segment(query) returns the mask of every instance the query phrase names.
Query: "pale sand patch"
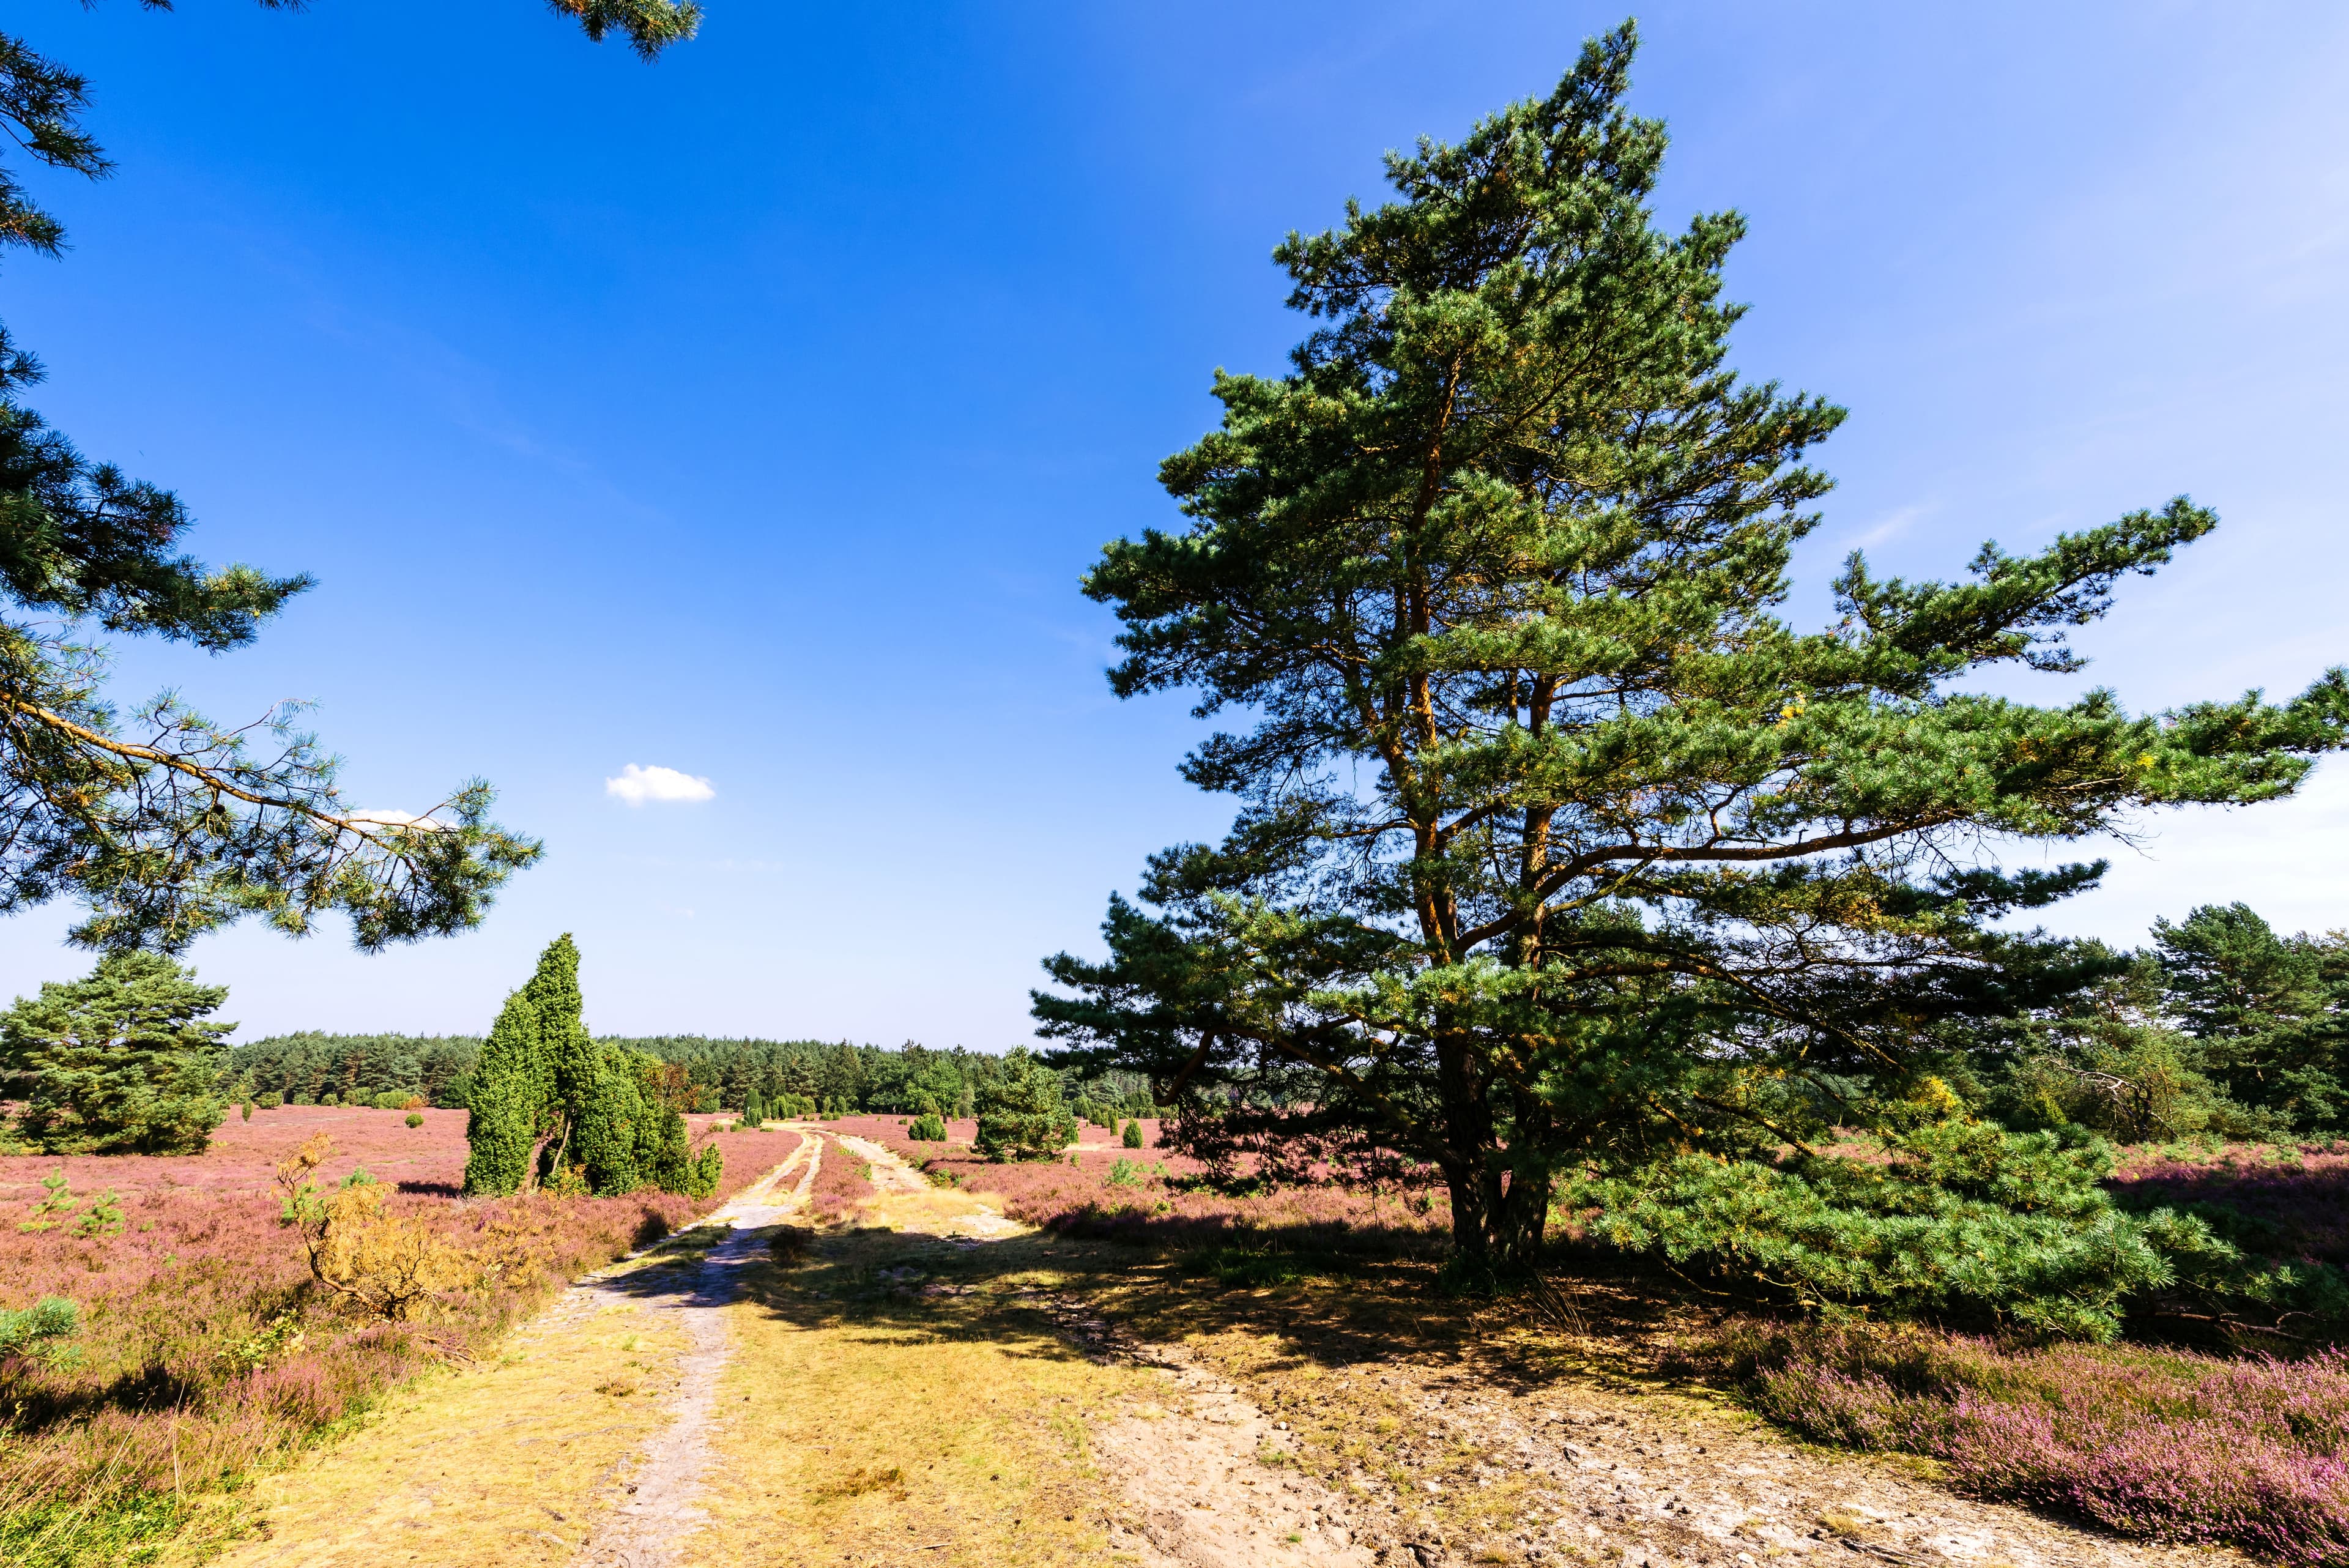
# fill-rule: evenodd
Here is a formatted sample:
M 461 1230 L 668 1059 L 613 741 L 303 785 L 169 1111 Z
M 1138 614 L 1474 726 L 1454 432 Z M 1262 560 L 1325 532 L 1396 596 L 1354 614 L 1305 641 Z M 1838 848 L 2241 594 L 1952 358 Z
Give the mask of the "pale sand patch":
M 1281 1463 L 1294 1449 L 1294 1437 L 1229 1385 L 1192 1363 L 1176 1346 L 1147 1347 L 1168 1382 L 1154 1399 L 1129 1402 L 1125 1413 L 1096 1429 L 1098 1448 L 1139 1517 L 1138 1526 L 1122 1522 L 1111 1531 L 1111 1543 L 1153 1564 L 1180 1564 L 1186 1568 L 1244 1568 L 1259 1563 L 1294 1564 L 1299 1568 L 1371 1568 L 1377 1555 L 1358 1537 L 1359 1524 L 1350 1502 L 1322 1483 Z

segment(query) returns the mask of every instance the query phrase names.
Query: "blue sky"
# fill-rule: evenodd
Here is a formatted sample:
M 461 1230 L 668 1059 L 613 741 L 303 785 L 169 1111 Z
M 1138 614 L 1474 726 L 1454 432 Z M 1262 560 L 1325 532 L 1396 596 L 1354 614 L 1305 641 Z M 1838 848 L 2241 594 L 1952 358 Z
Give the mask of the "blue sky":
M 378 957 L 240 929 L 194 949 L 248 1037 L 283 1028 L 477 1032 L 555 931 L 576 932 L 599 1031 L 743 1033 L 1003 1046 L 1021 1038 L 1040 955 L 1091 941 L 1104 900 L 1160 845 L 1216 832 L 1227 812 L 1172 771 L 1197 730 L 1178 696 L 1117 703 L 1102 680 L 1113 625 L 1074 585 L 1102 541 L 1171 518 L 1154 467 L 1210 424 L 1213 369 L 1275 369 L 1297 333 L 1268 249 L 1379 190 L 1378 154 L 1548 87 L 1618 9 L 1581 5 L 809 5 L 711 0 L 702 36 L 653 66 L 585 41 L 531 0 L 472 0 L 459 27 L 388 0 L 324 0 L 298 16 L 203 0 L 171 15 L 48 0 L 11 23 L 95 80 L 94 124 L 121 168 L 104 184 L 35 177 L 72 233 L 65 261 L 6 260 L 0 313 L 52 370 L 35 404 L 93 453 L 178 489 L 199 516 L 198 552 L 321 578 L 254 648 L 222 659 L 126 648 L 119 695 L 175 684 L 217 718 L 305 697 L 360 805 L 418 808 L 476 773 L 502 788 L 501 816 L 550 845 L 479 933 Z M 1734 362 L 1851 408 L 1821 462 L 1839 479 L 1790 613 L 1820 619 L 1833 563 L 1857 544 L 1885 571 L 1951 574 L 1985 537 L 2016 549 L 2188 491 L 2225 524 L 2082 639 L 2092 670 L 2017 688 L 2049 701 L 2101 681 L 2138 708 L 2302 684 L 2347 659 L 2349 400 L 2349 12 L 2330 5 L 1886 5 L 1791 4 L 1648 6 L 1635 103 L 1673 127 L 1664 214 L 1735 205 L 1752 223 L 1730 285 L 1751 306 Z M 2054 927 L 2135 941 L 2153 915 L 2241 897 L 2288 928 L 2349 925 L 2349 770 L 2336 762 L 2292 804 L 2161 818 Z M 81 970 L 55 909 L 0 922 L 0 996 Z M 629 805 L 605 790 L 629 763 L 708 779 L 710 799 Z

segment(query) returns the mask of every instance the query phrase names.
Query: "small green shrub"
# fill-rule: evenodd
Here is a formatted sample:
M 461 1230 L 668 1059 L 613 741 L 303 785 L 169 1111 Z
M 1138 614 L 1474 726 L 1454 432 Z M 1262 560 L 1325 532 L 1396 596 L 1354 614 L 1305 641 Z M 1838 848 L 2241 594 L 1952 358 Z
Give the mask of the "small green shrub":
M 98 1196 L 75 1227 L 76 1234 L 88 1238 L 119 1233 L 124 1230 L 125 1222 L 116 1192 L 110 1187 Z
M 1135 1162 L 1122 1157 L 1113 1162 L 1107 1178 L 1111 1185 L 1138 1188 L 1143 1185 L 1148 1173 L 1145 1168 Z
M 1137 1149 L 1144 1147 L 1144 1138 L 1137 1119 L 1129 1119 L 1125 1124 L 1122 1137 L 1122 1143 L 1124 1147 Z
M 281 1093 L 273 1092 L 257 1096 L 252 1103 L 255 1108 L 266 1110 L 279 1108 L 285 1104 L 285 1096 Z
M 1266 1288 L 1294 1283 L 1311 1276 L 1314 1272 L 1293 1255 L 1256 1249 L 1229 1246 L 1202 1249 L 1183 1260 L 1187 1272 L 1212 1275 L 1219 1283 L 1231 1288 Z
M 26 1309 L 16 1310 L 0 1309 L 0 1356 L 21 1354 L 38 1357 L 53 1355 L 79 1329 L 78 1309 L 72 1301 L 58 1297 L 48 1297 Z
M 53 1229 L 79 1207 L 79 1200 L 71 1194 L 67 1179 L 61 1168 L 49 1176 L 42 1178 L 40 1183 L 45 1190 L 44 1197 L 33 1205 L 30 1218 L 17 1226 L 24 1232 L 37 1232 Z
M 1006 1055 L 1001 1070 L 980 1096 L 975 1152 L 992 1160 L 1055 1158 L 1076 1134 L 1076 1123 L 1062 1101 L 1059 1078 L 1023 1046 Z
M 2112 1150 L 2101 1142 L 2070 1148 L 2051 1133 L 2013 1134 L 1979 1121 L 1952 1117 L 1889 1137 L 1889 1162 L 1800 1155 L 1772 1164 L 1684 1156 L 1618 1176 L 1579 1178 L 1566 1184 L 1558 1206 L 1569 1215 L 1580 1211 L 1591 1239 L 1736 1282 L 1754 1282 L 1834 1317 L 1857 1309 L 1891 1316 L 1973 1317 L 2049 1337 L 2113 1339 L 2127 1297 L 2187 1276 L 2221 1277 L 2240 1257 L 2199 1219 L 2162 1210 L 2140 1218 L 2119 1211 L 2099 1183 L 2111 1168 Z
M 910 1124 L 906 1135 L 912 1141 L 944 1142 L 947 1137 L 943 1119 L 934 1111 L 926 1113 Z
M 252 1118 L 255 1103 L 249 1097 L 241 1102 L 241 1112 L 243 1121 L 249 1122 Z
M 425 1119 L 419 1112 L 410 1111 L 405 1118 L 405 1125 L 410 1128 L 416 1128 L 423 1126 Z

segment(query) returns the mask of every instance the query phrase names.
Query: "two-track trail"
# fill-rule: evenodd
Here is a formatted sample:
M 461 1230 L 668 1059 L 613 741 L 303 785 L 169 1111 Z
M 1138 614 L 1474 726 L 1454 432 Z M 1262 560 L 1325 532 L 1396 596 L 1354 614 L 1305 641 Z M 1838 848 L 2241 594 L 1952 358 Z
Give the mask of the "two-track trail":
M 701 1224 L 574 1287 L 511 1342 L 497 1365 L 425 1379 L 380 1421 L 260 1490 L 270 1535 L 232 1552 L 229 1564 L 580 1564 L 584 1568 L 822 1564 L 848 1568 L 1446 1568 L 1477 1562 L 1529 1565 L 1972 1564 L 1972 1568 L 2148 1568 L 2241 1562 L 2230 1553 L 2126 1544 L 2048 1518 L 1952 1496 L 1910 1467 L 1802 1448 L 1743 1417 L 1578 1374 L 1525 1377 L 1407 1332 L 1428 1301 L 1371 1263 L 1309 1288 L 1222 1288 L 1170 1256 L 1053 1237 L 1007 1220 L 986 1195 L 937 1186 L 876 1143 L 804 1125 L 792 1158 Z M 829 1203 L 854 1190 L 854 1212 L 812 1224 L 820 1168 Z

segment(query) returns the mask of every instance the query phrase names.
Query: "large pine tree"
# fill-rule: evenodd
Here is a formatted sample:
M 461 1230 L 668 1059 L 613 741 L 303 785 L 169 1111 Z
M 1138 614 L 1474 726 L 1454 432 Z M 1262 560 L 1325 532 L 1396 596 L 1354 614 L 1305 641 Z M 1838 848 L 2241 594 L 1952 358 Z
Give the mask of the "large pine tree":
M 1222 845 L 1176 846 L 1151 863 L 1142 905 L 1112 901 L 1105 962 L 1059 956 L 1036 1012 L 1080 1064 L 1145 1071 L 1185 1108 L 1177 1135 L 1203 1153 L 1411 1155 L 1442 1173 L 1461 1251 L 1489 1265 L 1529 1260 L 1565 1168 L 1638 1169 L 1683 1155 L 1762 1159 L 1837 1121 L 1899 1126 L 1944 1102 L 1916 1071 L 1924 1026 L 1957 1012 L 2016 1005 L 1989 920 L 2088 886 L 2100 867 L 2003 876 L 1986 858 L 2000 842 L 2076 840 L 2149 806 L 2285 796 L 2349 728 L 2349 680 L 2336 670 L 2286 704 L 2242 699 L 2133 715 L 2106 690 L 2046 707 L 1982 693 L 2003 670 L 2076 670 L 2064 631 L 2103 615 L 2120 578 L 2154 570 L 2216 520 L 2182 498 L 2016 556 L 1985 545 L 1958 583 L 1879 580 L 1855 554 L 1836 581 L 1836 624 L 1806 633 L 1778 618 L 1790 560 L 1830 482 L 1802 461 L 1843 411 L 1731 372 L 1722 267 L 1744 225 L 1724 212 L 1667 233 L 1651 214 L 1666 134 L 1623 107 L 1635 40 L 1630 26 L 1591 43 L 1555 91 L 1387 163 L 1397 198 L 1275 252 L 1314 328 L 1281 376 L 1217 375 L 1222 425 L 1161 470 L 1191 525 L 1112 543 L 1084 585 L 1123 620 L 1121 696 L 1178 688 L 1241 722 L 1189 755 L 1186 776 L 1243 803 Z
M 226 1054 L 221 1041 L 236 1025 L 209 1018 L 226 1000 L 227 988 L 198 984 L 193 972 L 160 955 L 136 951 L 106 955 L 82 981 L 45 983 L 37 995 L 20 999 L 0 1020 L 0 1097 L 21 1099 L 16 1133 L 43 1153 L 194 1153 L 202 1151 L 222 1119 L 226 1102 L 218 1082 Z

